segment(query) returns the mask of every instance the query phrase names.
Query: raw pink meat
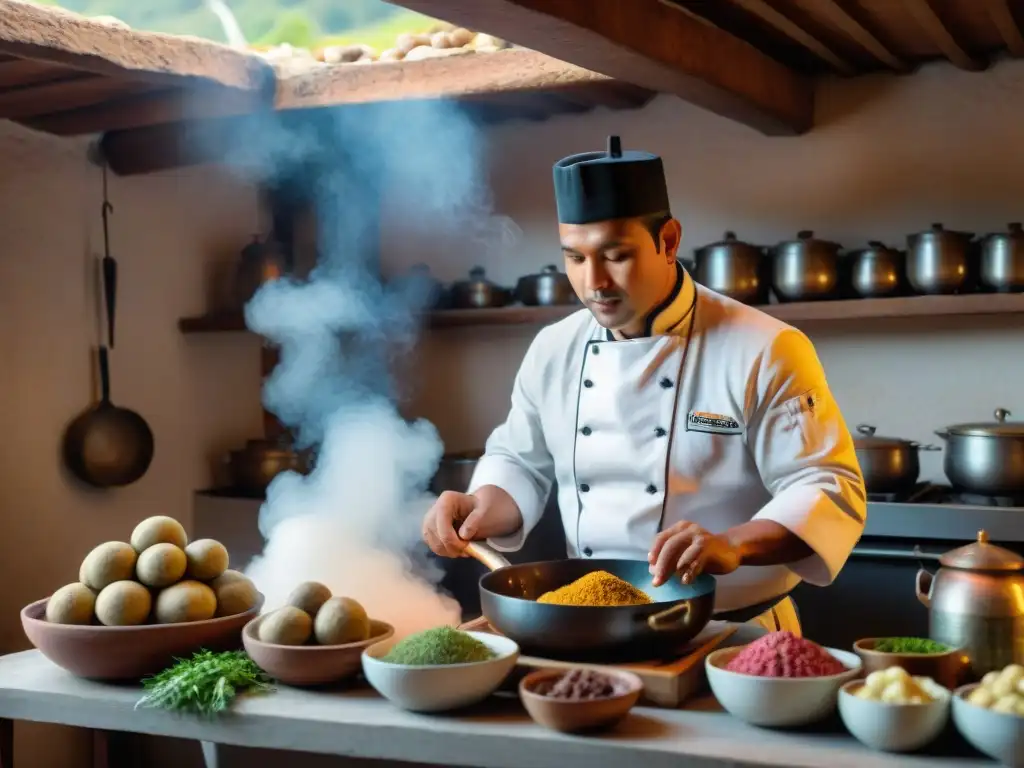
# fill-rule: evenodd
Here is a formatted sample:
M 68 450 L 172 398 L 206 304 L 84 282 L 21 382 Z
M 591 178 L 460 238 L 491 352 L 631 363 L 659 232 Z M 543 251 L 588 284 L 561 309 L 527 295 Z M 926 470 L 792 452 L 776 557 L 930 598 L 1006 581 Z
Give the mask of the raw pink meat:
M 819 645 L 786 631 L 769 634 L 751 643 L 727 664 L 726 670 L 752 676 L 798 678 L 828 676 L 846 672 L 846 667 Z

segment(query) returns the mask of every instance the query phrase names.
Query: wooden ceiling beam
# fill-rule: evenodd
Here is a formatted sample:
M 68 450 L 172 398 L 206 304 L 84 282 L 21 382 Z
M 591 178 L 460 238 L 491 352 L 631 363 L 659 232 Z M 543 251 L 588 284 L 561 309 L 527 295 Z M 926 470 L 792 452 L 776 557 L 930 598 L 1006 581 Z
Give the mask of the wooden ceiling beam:
M 677 95 L 687 101 L 771 135 L 795 135 L 809 130 L 813 121 L 813 87 L 810 80 L 723 31 L 700 21 L 667 0 L 456 0 L 388 0 L 425 14 L 492 34 L 556 58 L 650 90 Z
M 732 0 L 736 5 L 765 22 L 790 39 L 806 48 L 833 67 L 837 71 L 847 76 L 856 74 L 856 68 L 848 61 L 834 52 L 829 47 L 763 0 Z
M 107 131 L 118 131 L 169 123 L 255 113 L 270 108 L 265 98 L 251 91 L 211 86 L 207 88 L 161 90 L 75 109 L 64 110 L 20 121 L 34 129 L 62 136 L 82 135 Z
M 910 69 L 909 65 L 889 50 L 881 41 L 854 18 L 841 6 L 834 0 L 819 0 L 814 9 L 819 11 L 846 34 L 877 59 L 892 69 L 898 72 L 904 72 Z
M 1011 11 L 1008 0 L 983 0 L 993 23 L 1005 43 L 1010 54 L 1016 57 L 1024 57 L 1024 36 Z
M 953 64 L 961 69 L 969 71 L 979 71 L 986 68 L 987 64 L 971 56 L 955 39 L 928 0 L 906 0 L 905 6 L 924 31 L 949 60 Z
M 23 119 L 51 113 L 56 105 L 61 109 L 72 109 L 97 104 L 118 96 L 133 94 L 151 87 L 147 84 L 97 76 L 85 75 L 69 79 L 0 91 L 0 119 Z

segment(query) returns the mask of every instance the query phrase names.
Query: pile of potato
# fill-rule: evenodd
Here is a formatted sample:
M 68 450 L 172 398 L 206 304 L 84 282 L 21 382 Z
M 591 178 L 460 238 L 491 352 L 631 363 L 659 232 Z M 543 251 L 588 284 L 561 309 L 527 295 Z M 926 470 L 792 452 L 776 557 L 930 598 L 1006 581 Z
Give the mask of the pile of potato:
M 406 60 L 410 61 L 475 52 L 480 53 L 494 52 L 510 47 L 508 42 L 496 37 L 443 23 L 426 33 L 403 33 L 398 35 L 393 46 L 379 53 L 372 47 L 364 44 L 330 45 L 314 51 L 310 51 L 284 44 L 267 49 L 252 49 L 267 59 L 281 65 L 316 65 L 317 62 L 328 64 L 365 64 L 381 62 Z
M 967 698 L 970 703 L 1002 713 L 1024 716 L 1024 665 L 1011 664 L 1001 670 L 989 672 L 982 679 L 980 683 Z
M 111 541 L 99 545 L 86 556 L 79 569 L 79 580 L 58 589 L 47 602 L 45 619 L 53 623 L 87 625 L 95 622 L 107 626 L 135 626 L 147 623 L 168 624 L 199 621 L 244 613 L 257 603 L 258 594 L 254 584 L 238 571 L 228 570 L 229 556 L 225 547 L 213 539 L 200 539 L 189 543 L 183 526 L 171 517 L 153 516 L 139 523 L 131 534 L 130 543 Z
M 355 600 L 345 597 L 334 597 L 329 589 L 323 584 L 311 581 L 302 583 L 291 592 L 284 606 L 268 614 L 258 625 L 258 638 L 263 642 L 281 645 L 303 645 L 309 643 L 326 646 L 345 644 L 364 641 L 370 638 L 370 621 L 364 608 Z

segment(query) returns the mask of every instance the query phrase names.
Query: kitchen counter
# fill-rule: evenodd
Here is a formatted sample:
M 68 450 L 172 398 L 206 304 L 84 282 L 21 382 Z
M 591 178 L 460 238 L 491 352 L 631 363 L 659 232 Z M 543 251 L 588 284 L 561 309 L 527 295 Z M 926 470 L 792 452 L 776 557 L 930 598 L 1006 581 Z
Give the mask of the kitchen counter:
M 769 731 L 747 726 L 722 712 L 711 697 L 701 698 L 682 711 L 639 707 L 614 733 L 600 737 L 566 737 L 536 726 L 514 698 L 495 697 L 466 715 L 419 715 L 399 710 L 365 687 L 319 693 L 283 687 L 271 694 L 240 699 L 232 714 L 211 722 L 133 707 L 141 694 L 136 686 L 113 686 L 81 680 L 58 668 L 34 650 L 0 657 L 0 719 L 37 721 L 104 730 L 132 732 L 267 749 L 294 750 L 351 757 L 452 766 L 486 766 L 490 768 L 595 768 L 621 766 L 625 759 L 643 761 L 645 768 L 677 768 L 683 758 L 689 768 L 712 766 L 828 766 L 832 768 L 943 768 L 947 766 L 990 766 L 994 764 L 967 751 L 958 740 L 951 749 L 961 757 L 938 757 L 942 750 L 918 757 L 887 755 L 867 750 L 834 724 L 796 732 Z

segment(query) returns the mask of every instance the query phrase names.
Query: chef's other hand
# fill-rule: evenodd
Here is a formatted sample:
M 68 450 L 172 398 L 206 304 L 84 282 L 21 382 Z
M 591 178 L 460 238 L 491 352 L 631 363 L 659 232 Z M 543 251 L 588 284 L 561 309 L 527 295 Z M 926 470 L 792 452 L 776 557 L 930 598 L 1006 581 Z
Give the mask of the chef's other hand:
M 451 491 L 444 491 L 424 517 L 422 529 L 423 539 L 432 551 L 441 556 L 454 558 L 464 556 L 467 544 L 474 539 L 480 518 L 484 511 L 477 498 L 473 495 Z
M 718 575 L 729 574 L 740 566 L 740 552 L 725 536 L 713 534 L 693 523 L 682 521 L 657 534 L 648 557 L 654 585 L 659 586 L 664 583 L 674 574 L 679 574 L 684 584 L 690 583 L 702 572 Z

